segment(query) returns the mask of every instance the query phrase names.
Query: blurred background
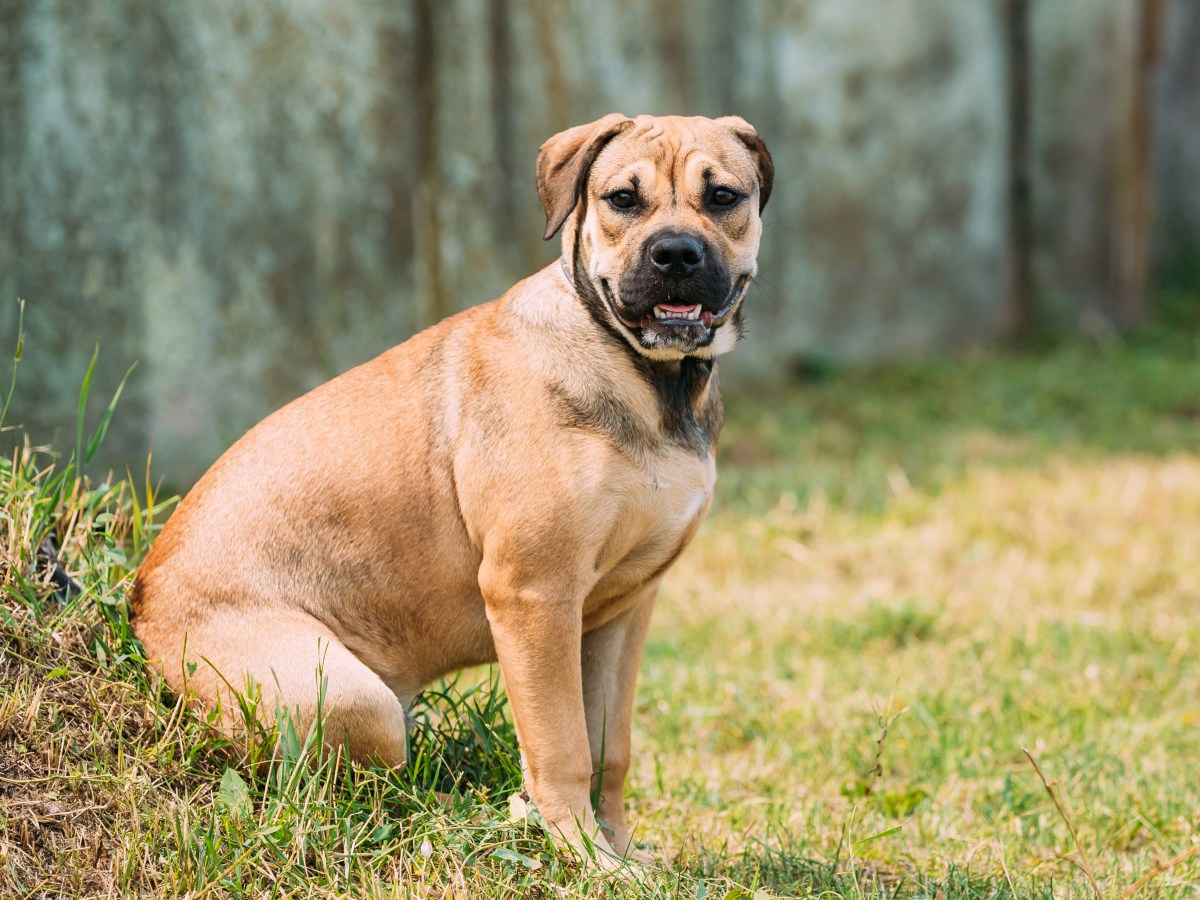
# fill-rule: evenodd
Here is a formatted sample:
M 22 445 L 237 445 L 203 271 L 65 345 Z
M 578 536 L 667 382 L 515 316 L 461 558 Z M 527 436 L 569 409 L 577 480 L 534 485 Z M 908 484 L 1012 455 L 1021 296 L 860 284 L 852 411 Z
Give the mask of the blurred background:
M 0 0 L 0 348 L 15 347 L 18 297 L 27 300 L 25 357 L 10 419 L 47 440 L 72 436 L 79 386 L 96 343 L 102 350 L 93 392 L 107 399 L 130 363 L 137 360 L 101 463 L 138 465 L 153 444 L 156 470 L 183 487 L 268 411 L 452 312 L 494 297 L 556 256 L 557 242 L 545 243 L 532 173 L 538 147 L 550 134 L 609 112 L 742 115 L 756 126 L 774 155 L 778 179 L 765 215 L 760 284 L 750 300 L 751 336 L 724 364 L 733 389 L 784 382 L 834 368 L 1034 342 L 1047 333 L 1077 333 L 1104 340 L 1153 319 L 1162 291 L 1200 286 L 1200 7 L 1191 0 L 674 0 L 564 3 L 550 0 Z

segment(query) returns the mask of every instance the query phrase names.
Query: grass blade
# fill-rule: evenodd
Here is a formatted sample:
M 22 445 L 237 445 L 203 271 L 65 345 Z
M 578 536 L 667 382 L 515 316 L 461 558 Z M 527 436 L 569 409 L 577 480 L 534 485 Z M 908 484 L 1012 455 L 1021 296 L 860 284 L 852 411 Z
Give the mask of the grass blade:
M 93 377 L 99 353 L 99 345 L 97 344 L 90 359 L 80 390 L 77 405 L 76 434 L 75 452 L 71 462 L 77 471 L 81 470 L 83 465 L 85 444 L 84 435 L 85 415 Z
M 91 463 L 99 449 L 105 437 L 118 401 L 129 378 L 136 366 L 136 361 L 127 370 L 120 382 L 111 400 L 107 406 L 97 429 L 88 442 L 86 453 L 82 465 L 87 465 Z
M 0 410 L 0 429 L 3 428 L 15 389 L 18 368 L 22 357 L 25 335 L 23 326 L 25 309 L 25 302 L 22 298 L 19 303 L 17 338 L 17 343 L 13 359 L 13 369 L 9 387 L 6 393 L 3 406 Z

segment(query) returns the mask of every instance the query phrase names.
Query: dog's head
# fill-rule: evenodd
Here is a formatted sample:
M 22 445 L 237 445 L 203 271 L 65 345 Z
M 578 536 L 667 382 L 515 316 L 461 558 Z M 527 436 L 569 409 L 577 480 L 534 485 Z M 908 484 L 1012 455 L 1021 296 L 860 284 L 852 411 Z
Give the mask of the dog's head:
M 542 146 L 537 163 L 537 184 L 547 219 L 546 240 L 563 227 L 564 261 L 586 304 L 640 353 L 656 359 L 678 359 L 684 356 L 713 356 L 731 349 L 742 333 L 742 305 L 749 282 L 758 269 L 756 259 L 762 228 L 760 213 L 771 192 L 774 163 L 754 128 L 740 118 L 627 117 L 612 113 L 588 125 L 578 126 L 554 136 Z

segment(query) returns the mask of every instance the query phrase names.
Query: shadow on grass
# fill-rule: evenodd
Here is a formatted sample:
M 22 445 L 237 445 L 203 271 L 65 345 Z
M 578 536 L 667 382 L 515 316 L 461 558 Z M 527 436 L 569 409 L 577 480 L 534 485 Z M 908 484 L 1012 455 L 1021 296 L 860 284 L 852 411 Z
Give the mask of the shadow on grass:
M 498 666 L 486 668 L 486 680 L 473 684 L 468 676 L 462 675 L 430 687 L 420 694 L 409 712 L 408 734 L 409 758 L 404 779 L 416 788 L 442 793 L 476 790 L 501 799 L 522 788 L 522 774 L 515 728 L 507 712 L 508 700 L 501 687 Z

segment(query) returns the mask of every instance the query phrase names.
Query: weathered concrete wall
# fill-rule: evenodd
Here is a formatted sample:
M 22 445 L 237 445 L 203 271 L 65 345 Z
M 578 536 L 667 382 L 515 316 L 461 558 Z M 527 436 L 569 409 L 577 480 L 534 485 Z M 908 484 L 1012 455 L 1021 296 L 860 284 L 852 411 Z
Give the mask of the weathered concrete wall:
M 107 459 L 138 459 L 153 439 L 158 468 L 185 482 L 267 411 L 450 312 L 487 299 L 555 256 L 545 243 L 532 175 L 536 149 L 550 133 L 611 111 L 743 115 L 759 128 L 776 158 L 778 181 L 766 218 L 760 289 L 752 295 L 750 342 L 730 359 L 734 373 L 782 371 L 807 356 L 864 361 L 993 340 L 1003 315 L 1006 262 L 1004 61 L 997 4 L 948 0 L 694 0 L 594 3 L 535 0 L 222 0 L 164 3 L 147 0 L 0 0 L 0 351 L 11 345 L 18 295 L 29 300 L 27 356 L 16 416 L 44 433 L 73 420 L 74 392 L 95 342 L 102 343 L 102 393 L 132 359 L 139 362 Z
M 1154 108 L 1156 205 L 1156 256 L 1160 267 L 1171 273 L 1188 266 L 1193 273 L 1200 272 L 1200 4 L 1192 0 L 1175 0 L 1167 5 L 1162 64 L 1157 83 Z

